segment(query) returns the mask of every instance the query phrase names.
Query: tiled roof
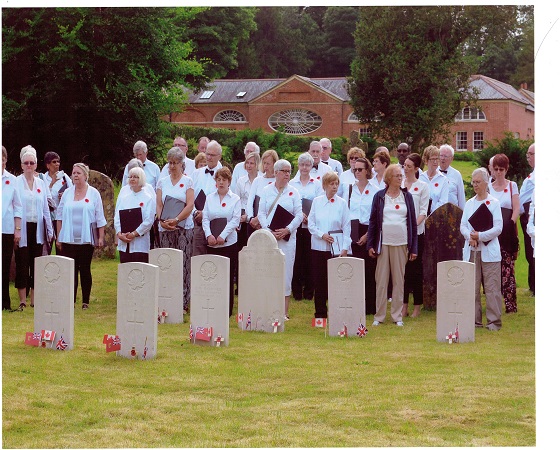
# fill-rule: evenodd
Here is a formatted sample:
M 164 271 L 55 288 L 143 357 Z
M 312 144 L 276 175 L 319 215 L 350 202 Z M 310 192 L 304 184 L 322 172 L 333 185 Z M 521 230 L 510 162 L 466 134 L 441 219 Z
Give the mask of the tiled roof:
M 512 86 L 494 79 L 481 75 L 475 75 L 471 77 L 470 85 L 477 88 L 479 92 L 478 96 L 479 100 L 513 100 L 529 106 L 534 106 L 534 102 L 531 102 L 527 94 L 524 95 Z M 531 91 L 524 91 L 528 93 Z

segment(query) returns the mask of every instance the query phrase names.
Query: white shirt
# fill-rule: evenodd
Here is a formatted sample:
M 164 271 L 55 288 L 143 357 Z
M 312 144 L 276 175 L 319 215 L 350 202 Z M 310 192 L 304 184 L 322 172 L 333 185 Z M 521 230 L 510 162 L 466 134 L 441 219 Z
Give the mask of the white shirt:
M 462 216 L 460 228 L 461 233 L 465 239 L 465 244 L 463 250 L 463 261 L 470 261 L 470 250 L 481 251 L 481 258 L 483 262 L 497 262 L 501 261 L 501 257 L 500 246 L 498 238 L 502 230 L 503 223 L 500 205 L 497 199 L 489 195 L 485 200 L 479 201 L 474 197 L 467 201 Z M 493 218 L 493 227 L 487 231 L 479 232 L 479 243 L 477 249 L 469 247 L 470 232 L 474 230 L 468 220 L 480 206 L 484 202 L 492 214 Z M 487 246 L 483 242 L 488 242 Z
M 339 190 L 337 191 L 337 195 L 341 196 L 343 195 L 344 185 L 348 185 L 353 184 L 356 180 L 355 176 L 351 169 L 348 169 L 342 173 L 339 178 L 340 183 L 339 186 Z
M 336 172 L 339 177 L 341 176 L 343 172 L 343 168 L 341 162 L 330 157 L 329 158 L 329 159 L 325 161 L 321 160 L 321 162 L 328 165 L 332 170 Z
M 153 196 L 154 200 L 156 200 L 156 193 L 154 187 L 153 188 L 151 184 L 146 184 L 143 186 L 143 190 L 145 190 L 147 194 Z M 121 191 L 120 189 L 119 195 L 117 199 L 122 195 L 128 195 L 128 193 L 132 192 L 129 185 L 127 184 L 126 186 L 122 186 Z M 157 188 L 157 183 L 156 186 Z
M 4 169 L 2 176 L 2 234 L 14 234 L 15 230 L 15 224 L 14 219 L 17 217 L 21 218 L 23 213 L 21 198 L 16 187 L 16 177 Z
M 72 185 L 72 181 L 68 175 L 64 173 L 63 177 L 56 181 L 50 189 L 51 197 L 53 200 L 55 207 L 57 207 L 59 203 L 59 190 L 65 185 L 68 187 Z M 46 183 L 47 187 L 49 187 L 52 181 L 52 177 L 50 175 L 48 171 L 44 173 L 44 180 Z
M 535 248 L 535 207 L 534 192 L 531 198 L 531 203 L 529 209 L 529 217 L 527 225 L 527 233 L 531 238 L 531 244 L 534 250 Z
M 75 189 L 74 185 L 65 190 L 58 206 L 56 215 L 56 219 L 62 221 L 62 226 L 57 240 L 62 243 L 75 244 L 81 245 L 84 244 L 94 244 L 91 228 L 91 223 L 96 228 L 104 227 L 107 223 L 104 214 L 102 200 L 98 190 L 88 184 L 87 187 L 86 196 L 81 201 L 74 201 Z
M 143 164 L 143 169 L 145 173 L 146 177 L 146 183 L 151 185 L 155 189 L 161 173 L 159 167 L 153 162 L 147 159 Z M 128 183 L 128 164 L 124 170 L 122 184 L 122 186 L 126 186 Z
M 372 169 L 373 175 L 372 179 L 370 179 L 370 183 L 374 186 L 378 188 L 378 190 L 380 190 L 385 189 L 386 185 L 384 181 L 383 180 L 383 176 L 379 182 L 377 178 L 377 173 L 373 170 Z M 404 176 L 403 174 L 403 178 L 404 180 Z
M 249 219 L 258 215 L 258 210 L 254 211 L 253 210 L 255 196 L 262 197 L 262 191 L 264 187 L 275 182 L 275 178 L 274 176 L 270 178 L 263 176 L 258 176 L 252 183 L 247 202 L 246 209 L 246 213 Z
M 217 165 L 211 169 L 207 166 L 202 167 L 194 171 L 192 177 L 194 193 L 195 200 L 202 189 L 206 196 L 216 191 L 216 182 L 214 177 L 217 170 L 222 167 L 221 163 L 218 161 Z M 213 172 L 211 173 L 206 171 L 208 170 Z
M 382 227 L 382 245 L 397 246 L 407 245 L 408 241 L 407 228 L 407 207 L 402 190 L 394 200 L 387 194 L 385 194 Z
M 168 176 L 159 180 L 158 182 L 157 189 L 161 190 L 161 196 L 162 204 L 165 204 L 165 198 L 169 196 L 187 203 L 187 189 L 193 189 L 193 182 L 191 178 L 183 174 L 174 186 L 171 180 L 171 177 Z M 184 229 L 190 229 L 194 228 L 193 216 L 191 213 L 186 219 Z M 167 231 L 159 224 L 159 231 Z
M 521 212 L 524 213 L 523 205 L 528 202 L 531 202 L 531 198 L 533 194 L 535 186 L 535 171 L 534 171 L 526 177 L 523 182 L 521 188 L 519 192 L 519 197 L 521 208 Z
M 217 190 L 207 196 L 203 212 L 202 226 L 206 239 L 211 235 L 210 221 L 217 218 L 226 218 L 227 222 L 226 226 L 219 236 L 223 238 L 226 242 L 222 245 L 216 245 L 211 247 L 215 248 L 219 248 L 233 245 L 237 243 L 237 227 L 239 226 L 241 213 L 241 206 L 240 197 L 234 193 L 230 189 L 221 201 Z M 213 236 L 217 238 L 218 236 Z
M 357 185 L 357 181 L 352 184 L 352 190 L 349 204 L 350 220 L 358 219 L 361 224 L 365 225 L 369 225 L 369 222 L 371 214 L 372 204 L 375 193 L 379 191 L 378 187 L 372 184 L 370 179 L 361 193 Z M 348 202 L 349 188 L 345 189 L 343 198 Z
M 139 235 L 129 243 L 129 253 L 148 253 L 150 249 L 150 230 L 153 224 L 156 210 L 156 200 L 146 188 L 152 185 L 146 185 L 138 192 L 133 192 L 130 188 L 122 195 L 122 190 L 118 197 L 115 209 L 114 225 L 117 235 L 121 230 L 120 216 L 119 211 L 124 209 L 128 209 L 140 207 L 142 212 L 142 222 L 135 230 Z M 128 244 L 118 238 L 117 247 L 119 251 L 125 252 Z
M 456 169 L 451 166 L 449 166 L 445 174 L 439 167 L 438 169 L 445 176 L 446 176 L 449 182 L 449 186 L 448 201 L 463 210 L 466 202 L 464 185 L 461 173 Z
M 245 162 L 244 161 L 237 163 L 234 169 L 232 175 L 232 180 L 230 185 L 230 189 L 234 192 L 237 192 L 236 189 L 237 184 L 239 180 L 243 177 L 248 176 L 248 174 L 244 166 Z M 262 172 L 258 171 L 258 175 L 262 176 Z
M 489 194 L 493 197 L 497 199 L 501 207 L 509 209 L 513 209 L 512 202 L 512 196 L 519 195 L 517 183 L 513 182 L 509 182 L 506 186 L 504 190 L 500 191 L 496 191 L 491 183 L 488 186 Z
M 351 244 L 351 236 L 350 213 L 346 201 L 342 198 L 336 195 L 329 201 L 325 194 L 315 198 L 312 205 L 308 220 L 308 224 L 309 230 L 312 236 L 311 241 L 311 249 L 319 251 L 331 251 L 331 245 L 322 239 L 322 236 L 330 231 L 343 230 L 343 246 L 342 250 L 350 250 Z
M 273 218 L 279 204 L 290 213 L 294 215 L 293 220 L 286 227 L 291 232 L 289 243 L 295 243 L 296 237 L 296 232 L 303 219 L 302 205 L 300 195 L 297 189 L 289 183 L 284 188 L 282 193 L 274 205 L 274 202 L 277 197 L 279 192 L 275 183 L 263 187 L 258 212 L 258 219 L 263 229 L 268 227 Z
M 412 184 L 410 190 L 407 191 L 412 195 L 414 203 L 415 209 L 415 217 L 418 218 L 418 216 L 423 215 L 425 216 L 424 220 L 419 224 L 417 226 L 417 234 L 420 235 L 424 233 L 425 229 L 425 221 L 427 217 L 427 212 L 429 203 L 430 193 L 428 184 L 420 180 L 418 180 Z M 404 189 L 404 180 L 402 186 Z
M 297 189 L 303 202 L 303 199 L 312 200 L 320 195 L 324 192 L 322 188 L 322 183 L 315 181 L 312 177 L 304 187 L 299 176 L 294 178 L 289 182 L 293 187 Z M 308 228 L 308 224 L 302 222 L 301 226 L 304 228 Z
M 322 176 L 326 173 L 333 170 L 332 169 L 328 164 L 327 164 L 320 162 L 319 162 L 316 169 L 314 165 L 310 171 L 310 177 L 315 179 L 316 181 L 320 181 Z M 295 177 L 299 177 L 299 169 Z
M 23 192 L 32 193 L 23 174 L 17 177 L 15 183 L 15 187 L 21 200 L 22 205 L 21 216 L 21 238 L 19 244 L 20 248 L 27 246 L 27 221 L 26 219 L 29 215 L 29 210 L 34 211 L 30 214 L 35 216 L 37 225 L 36 241 L 39 245 L 44 243 L 44 226 L 46 225 L 49 238 L 53 237 L 52 221 L 50 215 L 48 203 L 48 187 L 43 180 L 34 176 L 32 202 L 25 201 L 25 196 Z
M 185 156 L 184 160 L 185 168 L 183 172 L 183 174 L 188 176 L 192 178 L 192 176 L 195 170 L 195 165 L 194 160 L 191 159 Z M 159 176 L 159 179 L 169 176 L 169 164 L 167 163 L 162 169 Z
M 434 177 L 430 180 L 426 172 L 420 173 L 419 180 L 420 180 L 428 184 L 430 189 L 430 198 L 432 201 L 430 214 L 434 212 L 437 208 L 443 205 L 448 202 L 449 192 L 449 182 L 447 178 L 437 169 Z
M 239 178 L 237 183 L 235 189 L 229 188 L 240 197 L 241 208 L 242 210 L 242 214 L 248 214 L 247 209 L 248 200 L 252 184 L 252 181 L 250 180 L 248 175 Z M 255 181 L 257 178 L 255 176 Z

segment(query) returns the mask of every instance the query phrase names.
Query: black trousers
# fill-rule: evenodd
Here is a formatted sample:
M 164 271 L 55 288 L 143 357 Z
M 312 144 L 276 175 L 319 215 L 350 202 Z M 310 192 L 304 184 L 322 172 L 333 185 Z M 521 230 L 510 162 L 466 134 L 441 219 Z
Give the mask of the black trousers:
M 315 318 L 327 318 L 328 311 L 327 309 L 328 287 L 328 275 L 327 262 L 332 256 L 331 251 L 325 251 L 311 250 L 312 265 L 315 283 L 315 295 L 314 299 L 315 307 Z
M 363 259 L 365 268 L 364 272 L 365 286 L 365 307 L 367 315 L 376 313 L 376 287 L 375 274 L 377 262 L 377 258 L 371 258 L 368 254 L 366 245 L 361 246 L 353 242 L 352 243 L 352 256 L 358 258 Z
M 77 289 L 78 283 L 78 274 L 80 277 L 83 304 L 89 304 L 92 285 L 91 264 L 94 251 L 94 246 L 89 244 L 82 244 L 84 245 L 62 243 L 62 256 L 68 257 L 74 259 L 74 302 L 76 302 Z
M 34 289 L 34 258 L 42 256 L 43 244 L 37 244 L 36 238 L 37 228 L 37 223 L 27 222 L 26 226 L 27 228 L 27 247 L 17 247 L 15 251 L 16 269 L 15 287 L 19 289 Z
M 3 232 L 2 237 L 2 310 L 11 310 L 11 303 L 9 293 L 9 280 L 11 263 L 12 257 L 14 250 L 14 234 L 4 234 Z
M 413 261 L 408 260 L 405 267 L 405 273 L 404 296 L 403 303 L 408 305 L 409 301 L 408 297 L 411 292 L 413 295 L 413 305 L 423 305 L 423 268 L 422 259 L 424 247 L 424 233 L 423 233 L 418 236 L 418 253 L 417 258 Z
M 207 254 L 216 255 L 227 257 L 230 259 L 230 268 L 229 273 L 230 277 L 229 282 L 229 316 L 231 317 L 233 313 L 234 297 L 234 277 L 238 259 L 238 249 L 236 244 L 227 246 L 215 248 L 207 245 Z
M 309 300 L 313 299 L 315 290 L 315 284 L 312 270 L 311 253 L 311 234 L 307 228 L 300 227 L 297 229 L 296 250 L 293 270 L 292 287 L 292 294 L 295 300 L 300 300 L 304 298 Z
M 535 294 L 535 265 L 534 250 L 531 244 L 531 238 L 527 232 L 528 217 L 529 219 L 528 213 L 525 213 L 520 216 L 520 222 L 524 238 L 524 250 L 526 259 L 528 263 L 528 285 L 530 290 Z
M 148 253 L 138 252 L 131 253 L 129 252 L 125 252 L 119 251 L 120 261 L 120 263 L 136 262 L 147 263 L 149 262 L 149 255 Z

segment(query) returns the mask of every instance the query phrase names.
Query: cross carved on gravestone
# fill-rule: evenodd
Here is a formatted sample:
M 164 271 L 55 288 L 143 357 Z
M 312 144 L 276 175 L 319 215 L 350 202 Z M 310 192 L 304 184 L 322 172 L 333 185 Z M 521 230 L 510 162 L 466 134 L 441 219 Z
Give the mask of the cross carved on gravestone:
M 345 310 L 351 310 L 354 308 L 351 306 L 342 306 L 342 305 L 338 307 L 338 309 L 342 309 L 343 310 L 343 314 L 344 313 L 348 312 Z M 344 300 L 347 301 L 347 299 L 345 296 Z
M 127 324 L 131 324 L 132 327 L 133 325 L 133 342 L 136 342 L 136 331 L 137 325 L 143 326 L 145 321 L 141 320 L 137 320 L 137 313 L 138 311 L 136 302 L 134 302 L 133 307 L 133 314 L 132 321 L 129 317 L 127 320 Z
M 457 300 L 455 300 L 453 304 L 454 304 L 454 310 L 452 311 L 448 311 L 448 314 L 453 314 L 455 318 L 455 322 L 458 324 L 458 316 L 462 315 L 462 311 L 458 311 L 457 304 Z
M 57 311 L 54 311 L 54 301 L 51 301 L 50 304 L 50 310 L 46 310 L 48 309 L 46 307 L 44 313 L 50 320 L 50 328 L 53 329 L 53 327 L 54 321 L 53 323 L 54 316 L 57 316 L 58 317 L 60 312 L 59 312 L 57 307 Z
M 205 308 L 203 305 L 202 310 L 206 310 L 207 314 L 206 325 L 209 325 L 209 311 L 212 310 L 213 312 L 214 308 L 209 307 L 210 300 L 208 299 L 206 299 L 207 305 Z

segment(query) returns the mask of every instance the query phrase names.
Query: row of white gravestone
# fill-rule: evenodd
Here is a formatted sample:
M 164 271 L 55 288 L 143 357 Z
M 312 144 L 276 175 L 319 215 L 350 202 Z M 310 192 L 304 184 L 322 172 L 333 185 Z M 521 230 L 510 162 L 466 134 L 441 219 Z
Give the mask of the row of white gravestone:
M 165 310 L 167 323 L 183 323 L 182 251 L 167 248 L 150 250 L 149 264 L 139 263 L 119 264 L 118 271 L 117 315 L 117 334 L 121 339 L 121 356 L 133 358 L 135 352 L 147 359 L 155 357 L 157 350 L 157 330 L 158 316 Z M 260 230 L 252 234 L 247 245 L 239 254 L 239 289 L 238 326 L 244 330 L 272 332 L 284 331 L 284 256 L 272 234 L 266 230 Z M 214 255 L 201 255 L 191 258 L 191 322 L 193 342 L 202 345 L 229 345 L 229 259 Z M 47 329 L 63 336 L 69 350 L 73 348 L 74 332 L 74 311 L 73 294 L 74 260 L 59 256 L 47 256 L 35 259 L 35 331 Z M 447 261 L 438 263 L 437 341 L 446 341 L 450 333 L 459 330 L 461 342 L 474 341 L 474 264 L 457 261 Z M 365 323 L 364 263 L 360 258 L 332 258 L 328 263 L 329 318 L 329 336 L 338 336 L 345 329 L 348 336 L 360 335 L 359 330 Z

